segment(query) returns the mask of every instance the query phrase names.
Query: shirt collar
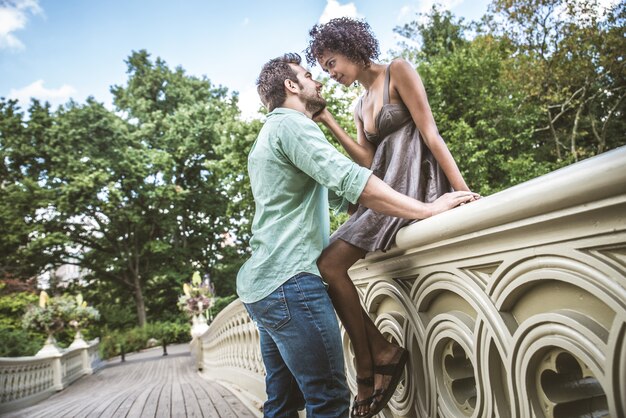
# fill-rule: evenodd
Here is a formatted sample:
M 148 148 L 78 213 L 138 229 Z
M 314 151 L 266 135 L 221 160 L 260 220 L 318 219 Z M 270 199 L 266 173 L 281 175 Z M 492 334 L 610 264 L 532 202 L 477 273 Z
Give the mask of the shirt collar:
M 276 108 L 267 115 L 268 116 L 284 114 L 295 114 L 302 115 L 306 117 L 302 112 L 289 108 L 283 107 L 279 107 L 277 108 Z

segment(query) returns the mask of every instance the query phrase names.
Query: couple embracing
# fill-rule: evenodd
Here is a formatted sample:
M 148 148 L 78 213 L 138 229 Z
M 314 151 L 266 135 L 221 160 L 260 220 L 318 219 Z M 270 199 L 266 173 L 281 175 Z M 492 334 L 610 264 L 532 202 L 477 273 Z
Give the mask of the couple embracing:
M 250 244 L 253 253 L 238 273 L 236 291 L 260 331 L 261 349 L 266 372 L 265 417 L 298 417 L 298 410 L 306 408 L 307 417 L 338 417 L 369 418 L 381 411 L 391 398 L 406 366 L 408 351 L 385 339 L 361 305 L 358 293 L 346 271 L 368 252 L 391 248 L 398 230 L 414 220 L 424 219 L 480 197 L 469 190 L 434 121 L 421 79 L 408 62 L 399 58 L 386 65 L 374 61 L 379 55 L 378 44 L 366 22 L 347 18 L 339 18 L 312 28 L 306 58 L 310 65 L 319 64 L 336 82 L 348 86 L 358 81 L 366 90 L 355 107 L 356 141 L 345 132 L 326 108 L 326 101 L 320 94 L 322 86 L 302 64 L 299 54 L 286 54 L 265 64 L 257 80 L 258 93 L 269 114 L 248 156 L 248 169 L 256 207 Z M 350 338 L 355 356 L 357 392 L 350 409 L 342 344 L 337 315 Z M 351 216 L 329 239 L 329 207 L 350 212 Z M 344 147 L 351 159 L 338 152 L 325 138 L 317 123 L 323 123 Z

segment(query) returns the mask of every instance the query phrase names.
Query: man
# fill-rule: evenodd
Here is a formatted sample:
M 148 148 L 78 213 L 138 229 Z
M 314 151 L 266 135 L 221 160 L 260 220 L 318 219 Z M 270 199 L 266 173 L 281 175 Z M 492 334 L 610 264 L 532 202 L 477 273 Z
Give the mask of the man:
M 433 204 L 426 204 L 397 193 L 365 168 L 356 165 L 330 145 L 312 117 L 325 108 L 326 102 L 320 95 L 321 86 L 302 65 L 299 54 L 286 54 L 265 64 L 257 81 L 259 95 L 270 113 L 249 154 L 248 167 L 256 208 L 252 228 L 253 236 L 250 242 L 253 254 L 242 267 L 237 278 L 237 293 L 260 331 L 262 355 L 266 370 L 266 389 L 268 398 L 264 406 L 264 417 L 298 417 L 297 412 L 305 403 L 308 417 L 348 417 L 349 390 L 346 384 L 341 336 L 335 312 L 315 262 L 329 239 L 328 188 L 332 193 L 332 200 L 339 208 L 358 203 L 385 214 L 411 219 L 427 218 L 433 209 Z M 472 199 L 473 195 L 466 192 L 454 192 L 437 202 L 452 207 Z

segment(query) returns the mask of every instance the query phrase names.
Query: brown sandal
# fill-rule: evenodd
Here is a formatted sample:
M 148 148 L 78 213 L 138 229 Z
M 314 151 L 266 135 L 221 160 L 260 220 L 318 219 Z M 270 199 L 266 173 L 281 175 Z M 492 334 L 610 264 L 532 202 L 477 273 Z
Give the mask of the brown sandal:
M 374 366 L 374 373 L 377 374 L 392 376 L 390 382 L 385 390 L 379 389 L 375 390 L 372 396 L 373 400 L 370 410 L 371 416 L 372 416 L 380 412 L 387 404 L 393 395 L 398 384 L 401 378 L 408 360 L 408 351 L 402 347 L 402 352 L 397 363 Z M 378 397 L 382 397 L 379 400 Z
M 374 395 L 359 401 L 355 395 L 354 401 L 352 407 L 350 416 L 353 418 L 369 418 L 373 417 L 372 408 L 375 402 Z M 356 379 L 358 385 L 370 387 L 374 388 L 374 375 L 367 378 L 361 378 L 357 376 Z M 365 405 L 368 405 L 370 409 L 369 411 L 363 414 L 357 413 L 357 408 Z

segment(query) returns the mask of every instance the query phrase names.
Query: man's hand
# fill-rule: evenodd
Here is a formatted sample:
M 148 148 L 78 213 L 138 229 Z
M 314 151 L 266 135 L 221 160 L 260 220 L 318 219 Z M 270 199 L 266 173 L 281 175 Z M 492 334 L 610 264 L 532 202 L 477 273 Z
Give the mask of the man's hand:
M 468 191 L 458 191 L 445 194 L 432 203 L 425 203 L 402 194 L 396 191 L 375 175 L 372 174 L 358 200 L 360 204 L 377 212 L 390 216 L 398 217 L 406 219 L 423 219 L 445 211 L 457 206 L 480 198 L 478 194 Z
M 430 204 L 431 216 L 438 214 L 453 208 L 460 205 L 479 199 L 481 195 L 468 191 L 456 191 L 454 192 L 446 193 Z

